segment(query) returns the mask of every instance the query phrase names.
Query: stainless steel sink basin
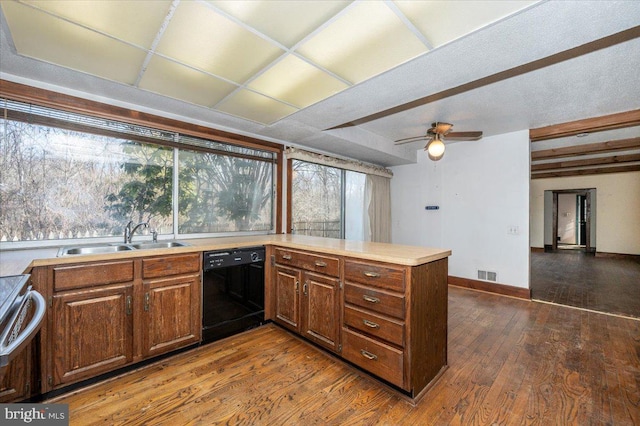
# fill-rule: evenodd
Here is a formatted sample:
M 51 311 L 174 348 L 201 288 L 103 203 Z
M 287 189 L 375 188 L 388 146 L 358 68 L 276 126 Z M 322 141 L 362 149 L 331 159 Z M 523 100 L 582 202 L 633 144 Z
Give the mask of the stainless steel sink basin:
M 57 256 L 81 255 L 114 253 L 124 251 L 148 249 L 157 249 L 179 247 L 189 246 L 189 244 L 178 241 L 166 241 L 164 242 L 144 242 L 129 244 L 110 244 L 94 245 L 61 247 L 58 252 Z
M 62 256 L 73 255 L 101 254 L 133 250 L 132 246 L 121 244 L 116 244 L 114 245 L 89 245 L 85 246 L 65 247 L 60 248 L 58 253 L 58 257 Z
M 164 248 L 181 247 L 188 246 L 188 244 L 183 242 L 175 241 L 168 241 L 166 242 L 155 242 L 157 243 L 149 242 L 137 243 L 131 244 L 131 247 L 138 249 L 159 249 Z

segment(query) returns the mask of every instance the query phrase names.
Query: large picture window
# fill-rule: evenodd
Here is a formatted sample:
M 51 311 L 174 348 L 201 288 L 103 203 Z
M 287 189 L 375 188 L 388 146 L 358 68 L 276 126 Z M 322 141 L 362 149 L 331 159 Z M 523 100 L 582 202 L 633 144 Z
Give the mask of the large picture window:
M 120 237 L 127 221 L 146 222 L 161 235 L 173 237 L 200 234 L 220 234 L 238 232 L 273 232 L 275 228 L 274 212 L 276 153 L 222 143 L 105 119 L 63 112 L 0 99 L 3 113 L 0 124 L 0 239 L 3 244 L 54 241 Z

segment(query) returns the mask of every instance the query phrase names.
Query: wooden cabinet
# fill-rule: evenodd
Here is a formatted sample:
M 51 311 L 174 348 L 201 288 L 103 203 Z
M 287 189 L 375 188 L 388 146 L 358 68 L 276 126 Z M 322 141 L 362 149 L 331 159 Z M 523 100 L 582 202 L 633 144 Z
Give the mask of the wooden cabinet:
M 4 377 L 0 382 L 0 404 L 24 400 L 30 396 L 32 384 L 34 378 L 32 373 L 33 367 L 33 360 L 32 362 L 34 344 L 33 343 L 28 346 L 15 358 L 9 363 Z
M 276 264 L 274 270 L 275 280 L 275 321 L 289 329 L 301 334 L 314 342 L 335 352 L 340 352 L 340 300 L 339 262 L 337 258 L 320 255 L 315 253 L 280 249 L 276 248 L 274 257 Z
M 143 322 L 148 328 L 141 330 L 143 335 L 143 357 L 148 357 L 158 355 L 200 341 L 201 333 L 200 282 L 201 282 L 199 253 L 180 256 L 166 256 L 143 260 Z
M 57 294 L 53 295 L 52 317 L 53 343 L 53 386 L 61 385 L 92 377 L 133 362 L 133 282 L 117 284 Z
M 135 362 L 199 342 L 201 335 L 201 253 L 183 255 L 161 256 L 117 261 L 51 266 L 48 271 L 51 293 L 48 330 L 43 345 L 43 391 L 48 391 L 128 365 Z
M 345 290 L 344 295 L 343 352 L 344 358 L 403 390 L 413 398 L 417 398 L 446 367 L 447 359 L 447 258 L 417 266 L 405 266 L 350 259 L 344 261 Z
M 275 320 L 286 327 L 296 332 L 300 332 L 300 304 L 299 289 L 302 278 L 302 271 L 295 269 L 280 266 L 276 266 L 275 271 L 276 278 L 275 279 Z
M 345 262 L 344 337 L 344 358 L 399 387 L 405 389 L 405 365 L 404 358 L 406 346 L 405 335 L 406 314 L 407 310 L 405 293 L 407 273 L 406 268 L 389 266 L 370 262 L 359 262 L 351 260 Z
M 447 366 L 447 258 L 415 266 L 409 266 L 274 247 L 271 251 L 272 261 L 271 285 L 267 284 L 267 292 L 272 298 L 271 310 L 274 321 L 311 340 L 338 353 L 346 360 L 401 390 L 413 399 L 417 399 Z

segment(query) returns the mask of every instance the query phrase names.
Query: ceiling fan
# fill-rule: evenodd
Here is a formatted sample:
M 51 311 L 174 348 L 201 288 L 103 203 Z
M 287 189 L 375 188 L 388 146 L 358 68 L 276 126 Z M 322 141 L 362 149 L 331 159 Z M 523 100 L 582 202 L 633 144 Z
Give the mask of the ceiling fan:
M 481 131 L 451 132 L 453 124 L 442 122 L 433 122 L 431 128 L 428 129 L 425 135 L 421 136 L 417 136 L 401 139 L 395 141 L 395 145 L 399 145 L 413 142 L 421 140 L 428 140 L 425 148 L 431 160 L 437 161 L 443 157 L 445 148 L 444 143 L 445 135 L 447 140 L 464 141 L 475 141 L 482 138 L 483 132 Z

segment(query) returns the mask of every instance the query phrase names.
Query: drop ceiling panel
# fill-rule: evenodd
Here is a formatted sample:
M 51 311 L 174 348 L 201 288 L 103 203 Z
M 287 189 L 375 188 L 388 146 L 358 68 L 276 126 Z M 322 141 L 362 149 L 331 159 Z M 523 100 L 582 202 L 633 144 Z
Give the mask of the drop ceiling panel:
M 72 0 L 61 1 L 55 0 L 27 0 L 23 2 L 81 25 L 110 35 L 121 40 L 149 49 L 157 33 L 169 10 L 171 4 L 171 0 L 137 1 L 102 1 Z
M 283 51 L 246 29 L 217 13 L 205 3 L 190 1 L 179 4 L 157 47 L 157 52 L 189 65 L 237 83 L 243 83 L 255 73 L 276 59 Z
M 2 9 L 7 19 L 18 54 L 34 58 L 130 85 L 134 84 L 146 55 L 145 51 L 115 40 L 92 31 L 15 2 L 2 2 Z
M 449 42 L 527 7 L 537 1 L 422 1 L 400 0 L 394 2 L 398 7 L 429 41 L 434 48 Z
M 348 85 L 293 55 L 289 55 L 250 83 L 249 87 L 274 98 L 282 100 L 298 107 L 303 108 L 345 89 Z
M 140 88 L 181 100 L 204 106 L 211 107 L 235 90 L 237 86 L 212 76 L 155 55 L 150 61 L 146 70 L 139 84 Z
M 257 30 L 276 41 L 289 48 L 293 46 L 349 4 L 352 1 L 271 1 L 235 1 L 210 1 L 213 5 Z
M 270 124 L 297 111 L 297 109 L 286 104 L 277 101 L 268 97 L 243 89 L 234 94 L 220 104 L 216 109 L 223 112 L 263 124 Z
M 358 83 L 428 51 L 427 48 L 390 8 L 382 2 L 362 2 L 354 4 L 334 21 L 300 46 L 297 51 L 318 64 L 353 83 Z

